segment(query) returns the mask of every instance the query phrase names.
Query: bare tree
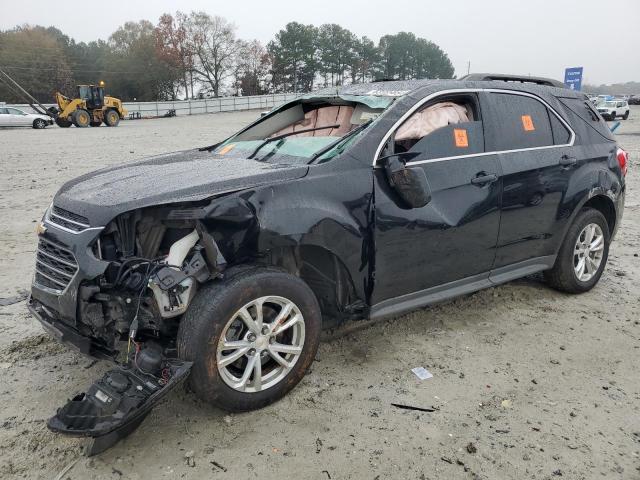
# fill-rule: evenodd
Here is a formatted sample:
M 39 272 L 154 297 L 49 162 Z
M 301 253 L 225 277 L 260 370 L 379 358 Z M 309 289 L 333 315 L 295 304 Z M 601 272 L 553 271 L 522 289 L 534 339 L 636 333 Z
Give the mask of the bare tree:
M 193 54 L 190 50 L 187 40 L 187 33 L 185 25 L 187 16 L 181 12 L 177 11 L 175 18 L 169 14 L 165 14 L 161 16 L 155 30 L 156 45 L 157 55 L 179 72 L 185 92 L 186 97 L 189 98 L 189 86 L 191 86 L 191 97 L 193 97 L 193 83 L 192 79 L 193 59 Z
M 235 36 L 235 26 L 222 17 L 216 16 L 211 16 L 204 12 L 192 12 L 189 16 L 186 26 L 190 49 L 194 53 L 195 59 L 193 70 L 201 81 L 209 85 L 215 97 L 219 96 L 224 81 L 234 74 L 236 55 L 239 49 L 239 43 Z
M 234 82 L 237 95 L 241 90 L 243 95 L 258 95 L 266 93 L 268 90 L 266 86 L 267 78 L 270 68 L 270 58 L 264 46 L 257 40 L 248 42 L 240 40 L 236 66 L 234 72 Z

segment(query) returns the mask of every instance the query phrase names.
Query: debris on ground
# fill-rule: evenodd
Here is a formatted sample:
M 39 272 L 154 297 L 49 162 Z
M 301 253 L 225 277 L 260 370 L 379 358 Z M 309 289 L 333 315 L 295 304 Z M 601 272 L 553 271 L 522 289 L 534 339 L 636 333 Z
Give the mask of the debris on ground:
M 425 380 L 433 377 L 432 373 L 423 367 L 417 367 L 410 370 L 421 380 Z
M 188 451 L 184 454 L 185 464 L 190 467 L 195 467 L 195 453 L 193 450 L 189 450 L 191 451 Z
M 434 412 L 438 410 L 437 408 L 433 407 L 429 408 L 412 406 L 408 405 L 399 404 L 395 403 L 391 403 L 391 405 L 397 408 L 402 409 L 418 411 L 427 412 Z
M 0 306 L 7 306 L 15 304 L 24 301 L 28 298 L 28 294 L 29 295 L 27 291 L 20 291 L 17 295 L 9 297 L 4 298 L 0 298 Z

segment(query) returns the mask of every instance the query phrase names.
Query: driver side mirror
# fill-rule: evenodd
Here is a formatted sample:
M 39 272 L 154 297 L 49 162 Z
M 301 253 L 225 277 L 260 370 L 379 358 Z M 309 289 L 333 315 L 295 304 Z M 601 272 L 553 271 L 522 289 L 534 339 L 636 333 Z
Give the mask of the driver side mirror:
M 404 152 L 379 158 L 383 164 L 390 185 L 398 195 L 406 204 L 412 208 L 419 208 L 428 204 L 431 200 L 431 192 L 427 177 L 424 171 L 421 167 L 407 167 L 400 157 L 411 159 L 416 156 L 417 152 Z

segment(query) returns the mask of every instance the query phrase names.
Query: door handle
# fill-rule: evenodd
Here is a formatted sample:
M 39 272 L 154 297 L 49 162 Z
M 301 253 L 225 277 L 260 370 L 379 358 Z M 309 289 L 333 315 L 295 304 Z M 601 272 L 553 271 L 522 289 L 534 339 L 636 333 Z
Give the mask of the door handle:
M 481 186 L 492 183 L 498 180 L 498 176 L 495 174 L 480 173 L 471 179 L 471 184 Z
M 568 167 L 575 166 L 577 163 L 577 159 L 574 157 L 572 157 L 565 155 L 563 156 L 562 156 L 559 162 L 560 165 L 564 167 Z

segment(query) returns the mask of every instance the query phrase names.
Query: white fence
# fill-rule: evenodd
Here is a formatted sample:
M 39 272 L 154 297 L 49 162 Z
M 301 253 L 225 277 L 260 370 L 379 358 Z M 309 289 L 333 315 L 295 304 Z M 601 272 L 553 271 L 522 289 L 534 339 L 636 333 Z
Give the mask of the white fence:
M 129 112 L 129 116 L 145 118 L 162 116 L 174 109 L 178 116 L 200 114 L 240 111 L 256 109 L 266 110 L 296 98 L 299 94 L 287 93 L 255 96 L 223 97 L 193 100 L 148 102 L 124 102 L 125 109 Z M 13 106 L 31 112 L 30 106 L 24 104 L 6 106 Z M 48 108 L 54 104 L 43 104 Z

